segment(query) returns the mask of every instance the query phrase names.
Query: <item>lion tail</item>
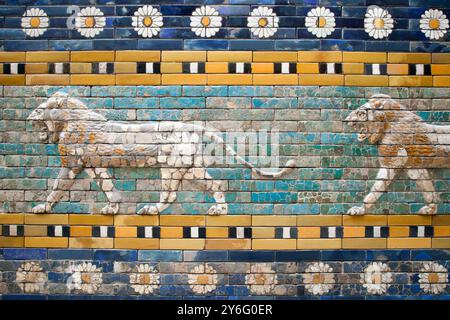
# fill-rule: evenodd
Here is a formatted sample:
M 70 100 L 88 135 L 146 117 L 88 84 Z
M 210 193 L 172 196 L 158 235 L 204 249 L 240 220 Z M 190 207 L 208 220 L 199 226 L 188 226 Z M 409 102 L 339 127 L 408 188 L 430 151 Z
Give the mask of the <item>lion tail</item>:
M 296 162 L 292 159 L 287 162 L 284 168 L 274 172 L 267 171 L 263 169 L 257 168 L 252 164 L 247 161 L 243 158 L 238 155 L 234 150 L 234 149 L 227 145 L 222 138 L 215 134 L 211 132 L 205 132 L 205 135 L 210 138 L 216 143 L 224 145 L 226 149 L 227 154 L 234 157 L 239 163 L 249 168 L 256 174 L 267 177 L 277 178 L 289 173 L 296 167 Z

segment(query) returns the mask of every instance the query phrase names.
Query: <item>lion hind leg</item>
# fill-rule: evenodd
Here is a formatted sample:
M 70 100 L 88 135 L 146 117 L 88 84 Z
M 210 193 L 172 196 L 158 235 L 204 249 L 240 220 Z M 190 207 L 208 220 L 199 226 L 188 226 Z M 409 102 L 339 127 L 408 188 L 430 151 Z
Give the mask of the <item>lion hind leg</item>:
M 109 202 L 106 206 L 102 208 L 101 213 L 104 214 L 117 214 L 119 210 L 119 206 L 121 199 L 119 191 L 115 187 L 111 178 L 106 168 L 95 168 L 93 169 L 89 168 L 85 170 L 89 176 L 94 179 L 101 189 L 105 194 Z
M 162 190 L 160 194 L 160 201 L 155 206 L 147 205 L 142 208 L 138 211 L 138 214 L 143 215 L 155 215 L 160 213 L 169 207 L 176 199 L 177 194 L 176 193 L 181 183 L 181 181 L 186 171 L 186 169 L 161 168 L 162 186 Z
M 435 190 L 433 182 L 429 173 L 427 169 L 411 169 L 406 172 L 410 178 L 415 181 L 417 185 L 422 191 L 425 202 L 426 205 L 421 208 L 418 213 L 422 215 L 433 215 L 437 213 L 437 204 L 439 201 L 439 195 Z
M 211 206 L 208 210 L 208 215 L 226 215 L 228 212 L 228 205 L 225 199 L 225 195 L 222 191 L 225 189 L 222 181 L 216 180 L 213 179 L 206 170 L 205 168 L 193 168 L 189 170 L 188 175 L 190 179 L 193 179 L 194 184 L 200 189 L 208 192 L 212 194 L 216 203 L 216 205 Z
M 387 191 L 390 185 L 396 176 L 399 170 L 395 169 L 381 168 L 377 174 L 376 181 L 372 187 L 370 192 L 364 199 L 364 206 L 358 206 L 350 208 L 347 212 L 347 214 L 352 215 L 363 215 L 369 212 L 370 209 L 374 206 L 377 201 L 382 195 L 383 193 Z

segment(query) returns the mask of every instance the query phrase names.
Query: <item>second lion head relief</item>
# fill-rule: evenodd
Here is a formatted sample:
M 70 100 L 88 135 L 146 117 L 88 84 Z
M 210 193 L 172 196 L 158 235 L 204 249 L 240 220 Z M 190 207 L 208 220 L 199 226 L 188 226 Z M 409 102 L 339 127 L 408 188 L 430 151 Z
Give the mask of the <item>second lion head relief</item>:
M 57 144 L 61 159 L 61 169 L 50 193 L 45 202 L 32 208 L 33 213 L 50 213 L 54 206 L 72 186 L 78 174 L 84 171 L 95 180 L 107 197 L 108 204 L 100 211 L 104 214 L 117 214 L 122 201 L 121 194 L 116 188 L 108 168 L 127 167 L 146 167 L 159 166 L 161 173 L 161 189 L 159 202 L 154 205 L 146 205 L 138 211 L 138 214 L 159 214 L 176 200 L 176 193 L 183 180 L 189 180 L 199 189 L 212 193 L 215 203 L 208 209 L 208 214 L 215 215 L 227 214 L 228 208 L 225 198 L 226 185 L 220 180 L 213 179 L 205 168 L 214 164 L 216 157 L 204 154 L 202 145 L 206 140 L 224 147 L 226 155 L 233 157 L 239 163 L 250 169 L 257 175 L 277 178 L 287 173 L 295 167 L 295 160 L 288 161 L 284 168 L 275 172 L 259 169 L 241 157 L 217 134 L 200 125 L 171 121 L 160 121 L 140 123 L 109 121 L 102 115 L 89 109 L 83 102 L 64 93 L 56 93 L 32 112 L 28 119 L 39 133 L 39 140 Z
M 397 178 L 401 172 L 405 171 L 408 177 L 416 182 L 418 188 L 422 191 L 425 203 L 418 213 L 425 215 L 437 214 L 439 195 L 435 189 L 429 169 L 438 168 L 450 168 L 449 158 L 450 152 L 450 125 L 435 125 L 425 123 L 419 116 L 408 110 L 405 106 L 384 94 L 373 95 L 370 101 L 350 113 L 345 120 L 357 133 L 358 140 L 362 142 L 366 141 L 371 144 L 377 144 L 380 168 L 377 175 L 376 180 L 369 194 L 364 198 L 363 205 L 351 208 L 347 213 L 351 215 L 361 215 L 369 213 L 383 193 L 388 191 L 390 184 Z

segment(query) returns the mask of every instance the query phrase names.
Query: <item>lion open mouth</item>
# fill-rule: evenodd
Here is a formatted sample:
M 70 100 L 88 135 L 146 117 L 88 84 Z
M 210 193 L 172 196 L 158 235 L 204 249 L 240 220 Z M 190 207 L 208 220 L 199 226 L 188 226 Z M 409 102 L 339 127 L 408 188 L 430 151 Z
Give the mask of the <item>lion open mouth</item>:
M 38 137 L 40 141 L 46 142 L 48 140 L 48 136 L 49 130 L 45 122 L 41 121 L 32 121 L 32 127 L 38 131 L 39 131 Z
M 363 122 L 350 122 L 349 125 L 351 126 L 358 132 L 357 137 L 357 138 L 359 142 L 363 142 L 365 140 L 369 137 L 367 128 Z

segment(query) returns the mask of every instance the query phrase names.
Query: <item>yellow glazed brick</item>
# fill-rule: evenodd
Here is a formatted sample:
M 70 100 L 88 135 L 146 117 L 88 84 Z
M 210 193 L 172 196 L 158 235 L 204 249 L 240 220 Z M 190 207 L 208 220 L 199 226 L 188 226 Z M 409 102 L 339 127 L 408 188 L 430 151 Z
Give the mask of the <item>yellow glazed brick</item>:
M 72 248 L 101 248 L 108 249 L 113 248 L 114 243 L 114 239 L 110 238 L 78 238 L 73 237 L 69 238 L 69 247 Z
M 208 73 L 228 73 L 228 63 L 224 62 L 209 62 L 205 64 L 205 72 Z
M 378 239 L 356 238 L 349 238 L 345 239 L 346 238 L 342 239 L 342 248 L 345 249 L 380 249 L 387 248 L 387 239 L 377 238 Z
M 2 213 L 4 214 L 0 214 L 0 224 L 23 224 L 24 222 L 24 216 L 23 214 L 7 213 Z
M 161 82 L 161 75 L 157 74 L 117 74 L 116 77 L 116 84 L 119 85 L 159 85 Z
M 0 64 L 0 74 L 3 74 L 3 64 Z
M 92 72 L 92 64 L 90 63 L 70 63 L 70 70 L 71 74 L 83 74 L 88 73 L 88 74 Z
M 298 75 L 296 74 L 257 74 L 253 75 L 253 84 L 256 85 L 297 85 L 298 83 Z
M 275 238 L 275 228 L 273 227 L 256 227 L 252 228 L 252 238 L 255 239 L 270 239 Z
M 450 227 L 450 215 L 437 215 L 432 217 L 432 224 L 435 225 L 449 225 Z M 0 221 L 1 223 L 1 219 L 0 217 Z
M 117 226 L 115 229 L 115 237 L 120 238 L 136 238 L 137 236 L 137 228 L 135 227 L 131 227 Z
M 188 249 L 197 250 L 201 250 L 205 248 L 205 239 L 160 239 L 160 249 L 185 249 L 190 250 Z
M 161 61 L 176 62 L 197 62 L 206 61 L 206 51 L 163 51 L 162 53 L 162 57 Z
M 26 54 L 26 61 L 29 62 L 66 62 L 70 61 L 70 52 L 68 51 L 28 51 Z
M 68 75 L 26 75 L 26 84 L 29 85 L 69 85 L 70 81 L 70 76 Z
M 340 249 L 342 245 L 341 240 L 342 239 L 298 239 L 297 242 L 297 248 L 298 250 L 303 249 Z
M 114 216 L 110 215 L 98 215 L 78 214 L 70 214 L 69 217 L 69 224 L 72 225 L 98 225 L 102 226 L 109 225 L 113 225 L 113 220 Z
M 206 237 L 209 238 L 228 238 L 228 227 L 210 227 L 206 228 Z
M 405 226 L 390 226 L 389 229 L 389 236 L 392 237 L 408 237 L 409 235 L 409 227 Z
M 205 248 L 209 250 L 222 250 L 220 249 L 229 250 L 247 250 L 251 249 L 251 240 L 249 239 L 207 239 L 206 241 Z
M 450 64 L 433 64 L 431 67 L 431 71 L 432 75 L 450 75 Z
M 93 74 L 84 74 L 80 75 L 71 75 L 70 78 L 70 83 L 73 85 L 114 85 L 115 83 L 115 75 L 108 75 L 104 74 L 104 75 L 97 74 L 91 75 Z
M 298 54 L 298 61 L 301 62 L 342 62 L 342 52 L 336 51 L 299 51 Z
M 255 215 L 253 216 L 252 217 L 252 225 L 255 226 L 296 226 L 297 218 L 297 216 L 280 215 L 262 216 Z
M 203 85 L 207 84 L 207 75 L 205 74 L 163 74 L 162 77 L 162 81 L 161 81 L 163 85 L 179 84 L 196 85 Z
M 48 73 L 48 64 L 46 63 L 27 63 L 25 66 L 25 73 L 28 74 L 44 74 Z
M 135 50 L 126 50 L 122 51 L 116 51 L 115 57 L 115 61 L 122 62 L 155 62 L 160 61 L 161 53 L 160 51 Z
M 22 237 L 4 237 L 0 236 L 0 248 L 17 247 L 23 247 L 24 245 L 24 238 Z
M 450 76 L 435 76 L 434 75 L 433 80 L 434 78 L 433 85 L 437 87 L 441 86 L 442 87 L 446 87 L 450 86 Z
M 316 74 L 312 75 L 308 74 L 303 74 L 299 76 L 299 84 L 302 85 L 325 85 L 340 86 L 344 85 L 344 75 L 320 74 Z
M 389 77 L 385 75 L 346 75 L 345 78 L 345 85 L 348 86 L 369 86 L 384 87 L 389 85 Z
M 119 249 L 159 249 L 159 239 L 146 239 L 126 238 L 118 238 L 114 239 L 114 248 Z
M 408 75 L 409 73 L 409 68 L 408 64 L 388 64 L 387 67 L 387 74 L 392 75 Z
M 0 85 L 25 85 L 25 75 L 0 75 Z
M 26 237 L 25 240 L 25 247 L 44 248 L 67 248 L 69 243 L 67 237 Z
M 297 60 L 297 52 L 275 51 L 254 51 L 253 54 L 253 62 L 296 62 Z
M 338 226 L 342 225 L 342 216 L 340 215 L 300 215 L 298 216 L 297 217 L 297 226 Z
M 159 216 L 153 215 L 115 215 L 114 218 L 114 225 L 133 226 L 154 226 L 159 224 Z
M 161 67 L 161 73 L 165 74 L 166 73 L 182 73 L 182 64 L 180 63 L 161 63 L 160 69 Z
M 450 53 L 432 53 L 432 63 L 450 63 Z
M 115 62 L 114 65 L 114 72 L 117 74 L 124 74 L 128 73 L 132 74 L 137 72 L 137 64 L 133 62 Z
M 0 52 L 0 62 L 25 62 L 26 57 L 26 53 L 24 52 Z
M 317 63 L 297 63 L 297 73 L 302 74 L 318 74 L 319 72 L 319 64 Z
M 350 226 L 352 227 L 346 226 L 343 231 L 343 236 L 346 238 L 364 238 L 365 236 L 365 227 L 358 227 Z
M 356 216 L 352 216 L 344 215 L 343 218 L 343 225 L 346 226 L 382 226 L 387 225 L 388 221 L 388 216 L 386 215 L 372 215 Z
M 351 62 L 372 63 L 386 63 L 387 59 L 387 54 L 383 52 L 343 52 L 343 62 Z
M 47 236 L 47 226 L 45 225 L 25 225 L 24 228 L 24 236 L 29 237 L 36 237 L 40 236 L 43 237 Z
M 314 238 L 320 238 L 320 227 L 298 227 L 298 238 L 307 238 L 305 239 Z
M 181 227 L 163 227 L 160 229 L 161 237 L 162 238 L 183 238 L 183 228 Z
M 92 227 L 90 226 L 71 226 L 70 229 L 70 233 L 71 237 L 91 237 L 92 235 Z
M 365 73 L 364 64 L 362 63 L 345 63 L 342 65 L 343 69 L 343 73 L 346 74 L 363 74 Z
M 432 86 L 433 84 L 433 77 L 429 76 L 389 76 L 389 86 L 402 86 L 406 87 L 423 86 Z
M 431 54 L 429 53 L 388 53 L 388 63 L 404 63 L 413 64 L 411 63 L 427 64 L 431 63 Z
M 388 225 L 391 226 L 398 225 L 402 226 L 419 225 L 431 225 L 432 217 L 432 216 L 410 215 L 389 215 L 388 218 Z
M 207 54 L 207 61 L 214 62 L 251 62 L 252 60 L 252 51 L 231 51 L 233 52 L 227 51 L 208 51 Z
M 432 240 L 432 248 L 449 249 L 450 249 L 450 238 L 445 238 L 437 239 L 439 238 L 435 238 L 433 239 Z M 1 244 L 1 239 L 0 242 Z
M 163 226 L 205 226 L 205 216 L 197 216 L 175 215 L 161 215 L 160 218 L 160 225 Z
M 450 237 L 450 226 L 435 226 L 434 229 L 434 237 Z
M 274 64 L 272 63 L 252 63 L 251 65 L 251 69 L 252 73 L 274 73 Z
M 207 84 L 210 85 L 251 85 L 252 83 L 252 75 L 250 74 L 208 74 L 207 77 Z
M 251 224 L 251 219 L 252 219 L 250 215 L 224 215 L 220 216 L 207 216 L 206 219 L 206 225 L 209 226 L 250 226 Z
M 68 215 L 66 214 L 26 214 L 25 217 L 24 223 L 27 224 L 38 224 L 53 225 L 53 224 L 57 225 L 68 224 Z
M 72 51 L 71 54 L 71 61 L 74 62 L 113 62 L 115 57 L 115 52 L 113 51 Z
M 253 239 L 252 242 L 252 249 L 255 250 L 295 250 L 296 248 L 296 239 Z
M 388 238 L 388 248 L 390 248 L 395 249 L 393 248 L 404 249 L 425 248 L 431 248 L 431 238 Z

